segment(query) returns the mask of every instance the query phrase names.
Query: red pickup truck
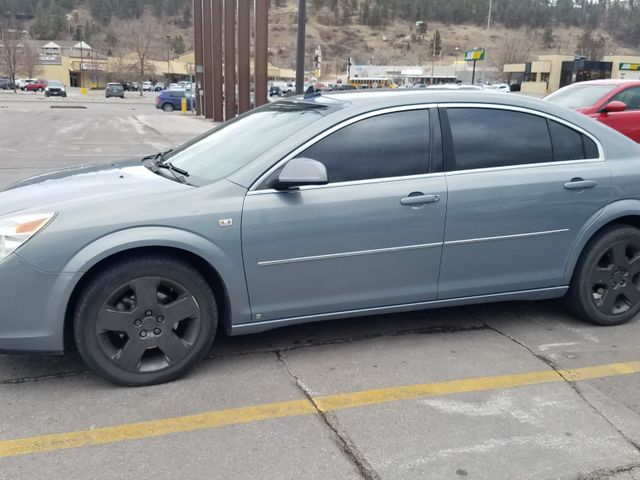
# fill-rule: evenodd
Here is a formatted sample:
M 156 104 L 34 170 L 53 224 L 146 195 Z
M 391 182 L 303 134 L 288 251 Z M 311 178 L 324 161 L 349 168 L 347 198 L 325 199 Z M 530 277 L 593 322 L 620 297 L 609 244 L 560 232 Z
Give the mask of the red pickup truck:
M 47 81 L 45 80 L 37 80 L 37 81 L 30 83 L 26 84 L 25 89 L 27 91 L 31 91 L 29 92 L 36 91 L 40 92 L 44 91 L 47 85 Z

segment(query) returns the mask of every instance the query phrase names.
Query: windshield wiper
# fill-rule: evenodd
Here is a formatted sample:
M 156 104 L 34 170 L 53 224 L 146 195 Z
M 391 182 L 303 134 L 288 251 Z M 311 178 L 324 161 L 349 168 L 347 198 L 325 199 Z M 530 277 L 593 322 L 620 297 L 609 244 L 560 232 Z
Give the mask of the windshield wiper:
M 174 150 L 169 148 L 169 150 L 152 155 L 147 156 L 142 159 L 144 160 L 152 160 L 153 162 L 149 168 L 155 173 L 161 168 L 166 169 L 175 177 L 175 179 L 182 183 L 188 183 L 184 177 L 188 177 L 189 173 L 188 171 L 173 165 L 171 162 L 164 160 L 165 155 Z

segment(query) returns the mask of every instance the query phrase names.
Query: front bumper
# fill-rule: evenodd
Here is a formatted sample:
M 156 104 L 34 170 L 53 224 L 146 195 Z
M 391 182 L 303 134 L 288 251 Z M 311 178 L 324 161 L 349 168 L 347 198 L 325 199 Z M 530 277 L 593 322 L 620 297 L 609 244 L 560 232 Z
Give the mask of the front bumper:
M 56 274 L 41 272 L 14 253 L 0 262 L 0 353 L 62 353 L 64 349 L 63 335 L 65 311 L 73 286 L 75 274 L 68 273 Z
M 66 97 L 66 91 L 56 90 L 51 90 L 44 92 L 49 96 L 57 96 Z

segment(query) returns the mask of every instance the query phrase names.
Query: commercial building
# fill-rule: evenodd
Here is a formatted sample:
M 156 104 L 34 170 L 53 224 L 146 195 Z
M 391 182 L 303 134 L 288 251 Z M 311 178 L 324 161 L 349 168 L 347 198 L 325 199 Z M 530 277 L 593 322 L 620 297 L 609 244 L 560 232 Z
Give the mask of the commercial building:
M 615 55 L 605 56 L 601 62 L 568 55 L 540 55 L 537 61 L 515 64 L 506 64 L 503 70 L 507 75 L 509 83 L 519 83 L 522 92 L 541 96 L 552 92 L 566 85 L 577 82 L 589 80 L 615 78 L 640 79 L 640 56 L 625 56 Z

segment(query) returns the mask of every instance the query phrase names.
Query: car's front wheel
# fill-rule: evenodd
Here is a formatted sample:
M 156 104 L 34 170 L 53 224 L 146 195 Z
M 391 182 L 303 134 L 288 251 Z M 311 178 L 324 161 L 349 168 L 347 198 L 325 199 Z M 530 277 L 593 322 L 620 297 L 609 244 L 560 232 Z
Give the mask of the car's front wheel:
M 173 112 L 175 108 L 174 108 L 173 104 L 169 103 L 165 103 L 162 108 L 166 112 Z
M 592 323 L 607 326 L 617 325 L 627 322 L 640 311 L 640 229 L 621 225 L 605 229 L 594 237 L 585 248 L 575 271 L 567 298 L 572 309 L 577 315 Z
M 96 372 L 119 384 L 130 386 L 141 386 L 167 382 L 182 376 L 207 354 L 213 341 L 217 325 L 217 305 L 213 294 L 207 283 L 197 270 L 182 261 L 160 256 L 145 256 L 118 262 L 103 270 L 90 281 L 79 300 L 74 319 L 74 332 L 78 350 L 87 364 Z

